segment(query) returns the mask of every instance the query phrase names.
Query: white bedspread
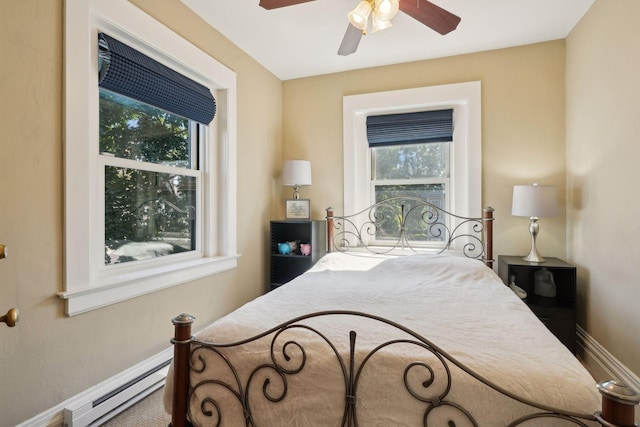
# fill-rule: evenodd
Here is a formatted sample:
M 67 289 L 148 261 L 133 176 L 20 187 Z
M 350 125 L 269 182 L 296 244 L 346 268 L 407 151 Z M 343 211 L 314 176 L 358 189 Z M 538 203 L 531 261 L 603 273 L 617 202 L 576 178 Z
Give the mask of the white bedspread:
M 198 333 L 197 340 L 227 342 L 249 337 L 297 316 L 324 310 L 351 310 L 373 314 L 391 320 L 415 331 L 480 375 L 509 391 L 537 402 L 575 412 L 592 414 L 599 409 L 600 401 L 595 382 L 579 362 L 544 326 L 494 272 L 476 260 L 444 255 L 416 255 L 394 258 L 366 255 L 331 253 L 322 258 L 311 270 L 285 285 L 247 304 Z M 345 397 L 339 367 L 328 352 L 328 346 L 308 333 L 300 332 L 295 336 L 307 351 L 307 366 L 303 372 L 288 378 L 289 390 L 284 404 L 262 403 L 262 380 L 255 382 L 251 390 L 251 410 L 260 426 L 321 426 L 340 425 L 342 412 L 334 408 L 343 406 Z M 370 366 L 363 372 L 358 389 L 358 420 L 361 426 L 405 426 L 423 425 L 422 416 L 427 405 L 410 397 L 403 387 L 402 374 L 406 365 L 427 352 L 412 345 L 389 346 L 369 362 Z M 497 426 L 506 424 L 528 410 L 522 404 L 507 404 L 507 400 L 449 364 L 453 375 L 452 387 L 445 399 L 459 404 L 471 413 L 480 426 Z M 377 325 L 366 319 L 337 317 L 314 319 L 306 323 L 322 329 L 341 352 L 348 354 L 348 331 L 358 330 L 358 362 L 375 345 L 397 336 L 389 328 Z M 252 344 L 240 356 L 252 366 L 268 362 L 268 348 L 259 349 Z M 438 406 L 430 417 L 445 416 L 455 418 L 457 427 L 468 425 L 447 406 Z M 438 382 L 420 394 L 426 396 L 443 392 L 442 372 L 436 371 Z M 244 425 L 242 419 L 223 418 L 224 426 Z M 283 384 L 272 374 L 271 386 L 273 394 Z M 557 425 L 547 419 L 526 424 L 544 426 Z M 170 395 L 165 392 L 165 406 L 170 410 Z M 249 367 L 240 369 L 242 377 L 248 376 Z M 325 393 L 337 384 L 339 390 L 333 394 Z M 411 382 L 418 390 L 420 383 L 412 376 Z

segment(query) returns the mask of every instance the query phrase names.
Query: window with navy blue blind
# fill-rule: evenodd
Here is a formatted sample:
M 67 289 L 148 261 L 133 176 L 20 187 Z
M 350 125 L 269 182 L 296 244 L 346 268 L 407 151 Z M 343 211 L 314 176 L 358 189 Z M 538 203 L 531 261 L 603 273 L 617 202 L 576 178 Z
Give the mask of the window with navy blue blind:
M 98 35 L 99 55 L 99 147 L 104 193 L 104 265 L 122 264 L 197 251 L 200 245 L 199 219 L 202 214 L 200 199 L 202 175 L 199 158 L 201 126 L 209 124 L 215 116 L 216 104 L 213 95 L 209 89 L 104 33 Z
M 237 268 L 236 193 L 237 75 L 208 53 L 163 25 L 126 0 L 67 0 L 65 4 L 64 41 L 64 161 L 65 254 L 63 291 L 58 294 L 66 302 L 66 313 L 71 316 Z
M 366 133 L 371 159 L 371 187 L 372 199 L 376 202 L 399 196 L 412 196 L 429 202 L 443 209 L 448 209 L 448 193 L 450 186 L 450 155 L 453 138 L 453 109 L 368 116 L 366 122 Z M 432 235 L 423 237 L 429 241 L 444 239 L 444 234 L 439 235 Z M 376 230 L 376 240 L 384 240 L 384 229 Z M 420 240 L 420 235 L 409 230 L 409 234 Z M 411 205 L 404 208 L 410 209 Z

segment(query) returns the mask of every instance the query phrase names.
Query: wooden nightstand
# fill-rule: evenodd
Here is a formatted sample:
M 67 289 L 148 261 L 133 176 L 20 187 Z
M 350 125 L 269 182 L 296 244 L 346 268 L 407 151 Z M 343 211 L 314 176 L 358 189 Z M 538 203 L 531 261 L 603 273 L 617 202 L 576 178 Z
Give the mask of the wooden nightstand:
M 533 263 L 525 261 L 519 256 L 498 256 L 498 270 L 500 278 L 507 285 L 514 283 L 526 292 L 527 296 L 523 300 L 552 333 L 575 355 L 576 349 L 576 267 L 560 259 L 548 257 L 544 263 Z M 541 269 L 546 269 L 552 274 L 555 285 L 555 296 L 551 296 L 541 285 L 536 291 L 536 276 L 545 274 Z
M 326 253 L 326 221 L 306 220 L 282 220 L 270 222 L 270 260 L 271 264 L 270 285 L 270 291 L 290 281 L 310 268 Z M 302 255 L 299 248 L 294 252 L 287 254 L 280 254 L 278 250 L 278 243 L 290 242 L 295 240 L 299 243 L 311 244 L 311 255 Z

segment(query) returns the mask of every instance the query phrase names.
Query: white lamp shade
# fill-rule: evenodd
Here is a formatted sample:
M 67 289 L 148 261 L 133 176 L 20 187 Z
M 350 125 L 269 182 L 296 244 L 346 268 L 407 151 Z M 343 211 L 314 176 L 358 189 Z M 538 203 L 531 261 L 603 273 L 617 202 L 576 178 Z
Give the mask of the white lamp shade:
M 517 185 L 513 187 L 512 211 L 512 215 L 516 216 L 535 217 L 551 217 L 557 215 L 557 187 L 550 185 Z
M 312 185 L 311 162 L 304 160 L 288 160 L 284 162 L 282 176 L 282 185 L 287 186 L 307 186 Z

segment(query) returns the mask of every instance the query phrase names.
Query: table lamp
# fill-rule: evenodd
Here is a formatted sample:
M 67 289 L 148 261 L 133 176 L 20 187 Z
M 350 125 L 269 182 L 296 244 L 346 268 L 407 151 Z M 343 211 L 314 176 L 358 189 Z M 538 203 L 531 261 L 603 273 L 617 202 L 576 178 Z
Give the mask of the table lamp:
M 311 162 L 305 160 L 288 160 L 284 162 L 282 176 L 282 185 L 294 187 L 293 196 L 294 199 L 300 199 L 299 186 L 308 186 L 312 185 Z
M 545 260 L 538 252 L 536 248 L 536 238 L 539 231 L 539 227 L 537 222 L 540 217 L 551 217 L 557 215 L 557 187 L 550 185 L 539 185 L 535 183 L 532 185 L 517 185 L 513 187 L 512 211 L 512 215 L 530 217 L 529 231 L 531 236 L 531 251 L 523 260 L 536 263 L 543 263 Z

